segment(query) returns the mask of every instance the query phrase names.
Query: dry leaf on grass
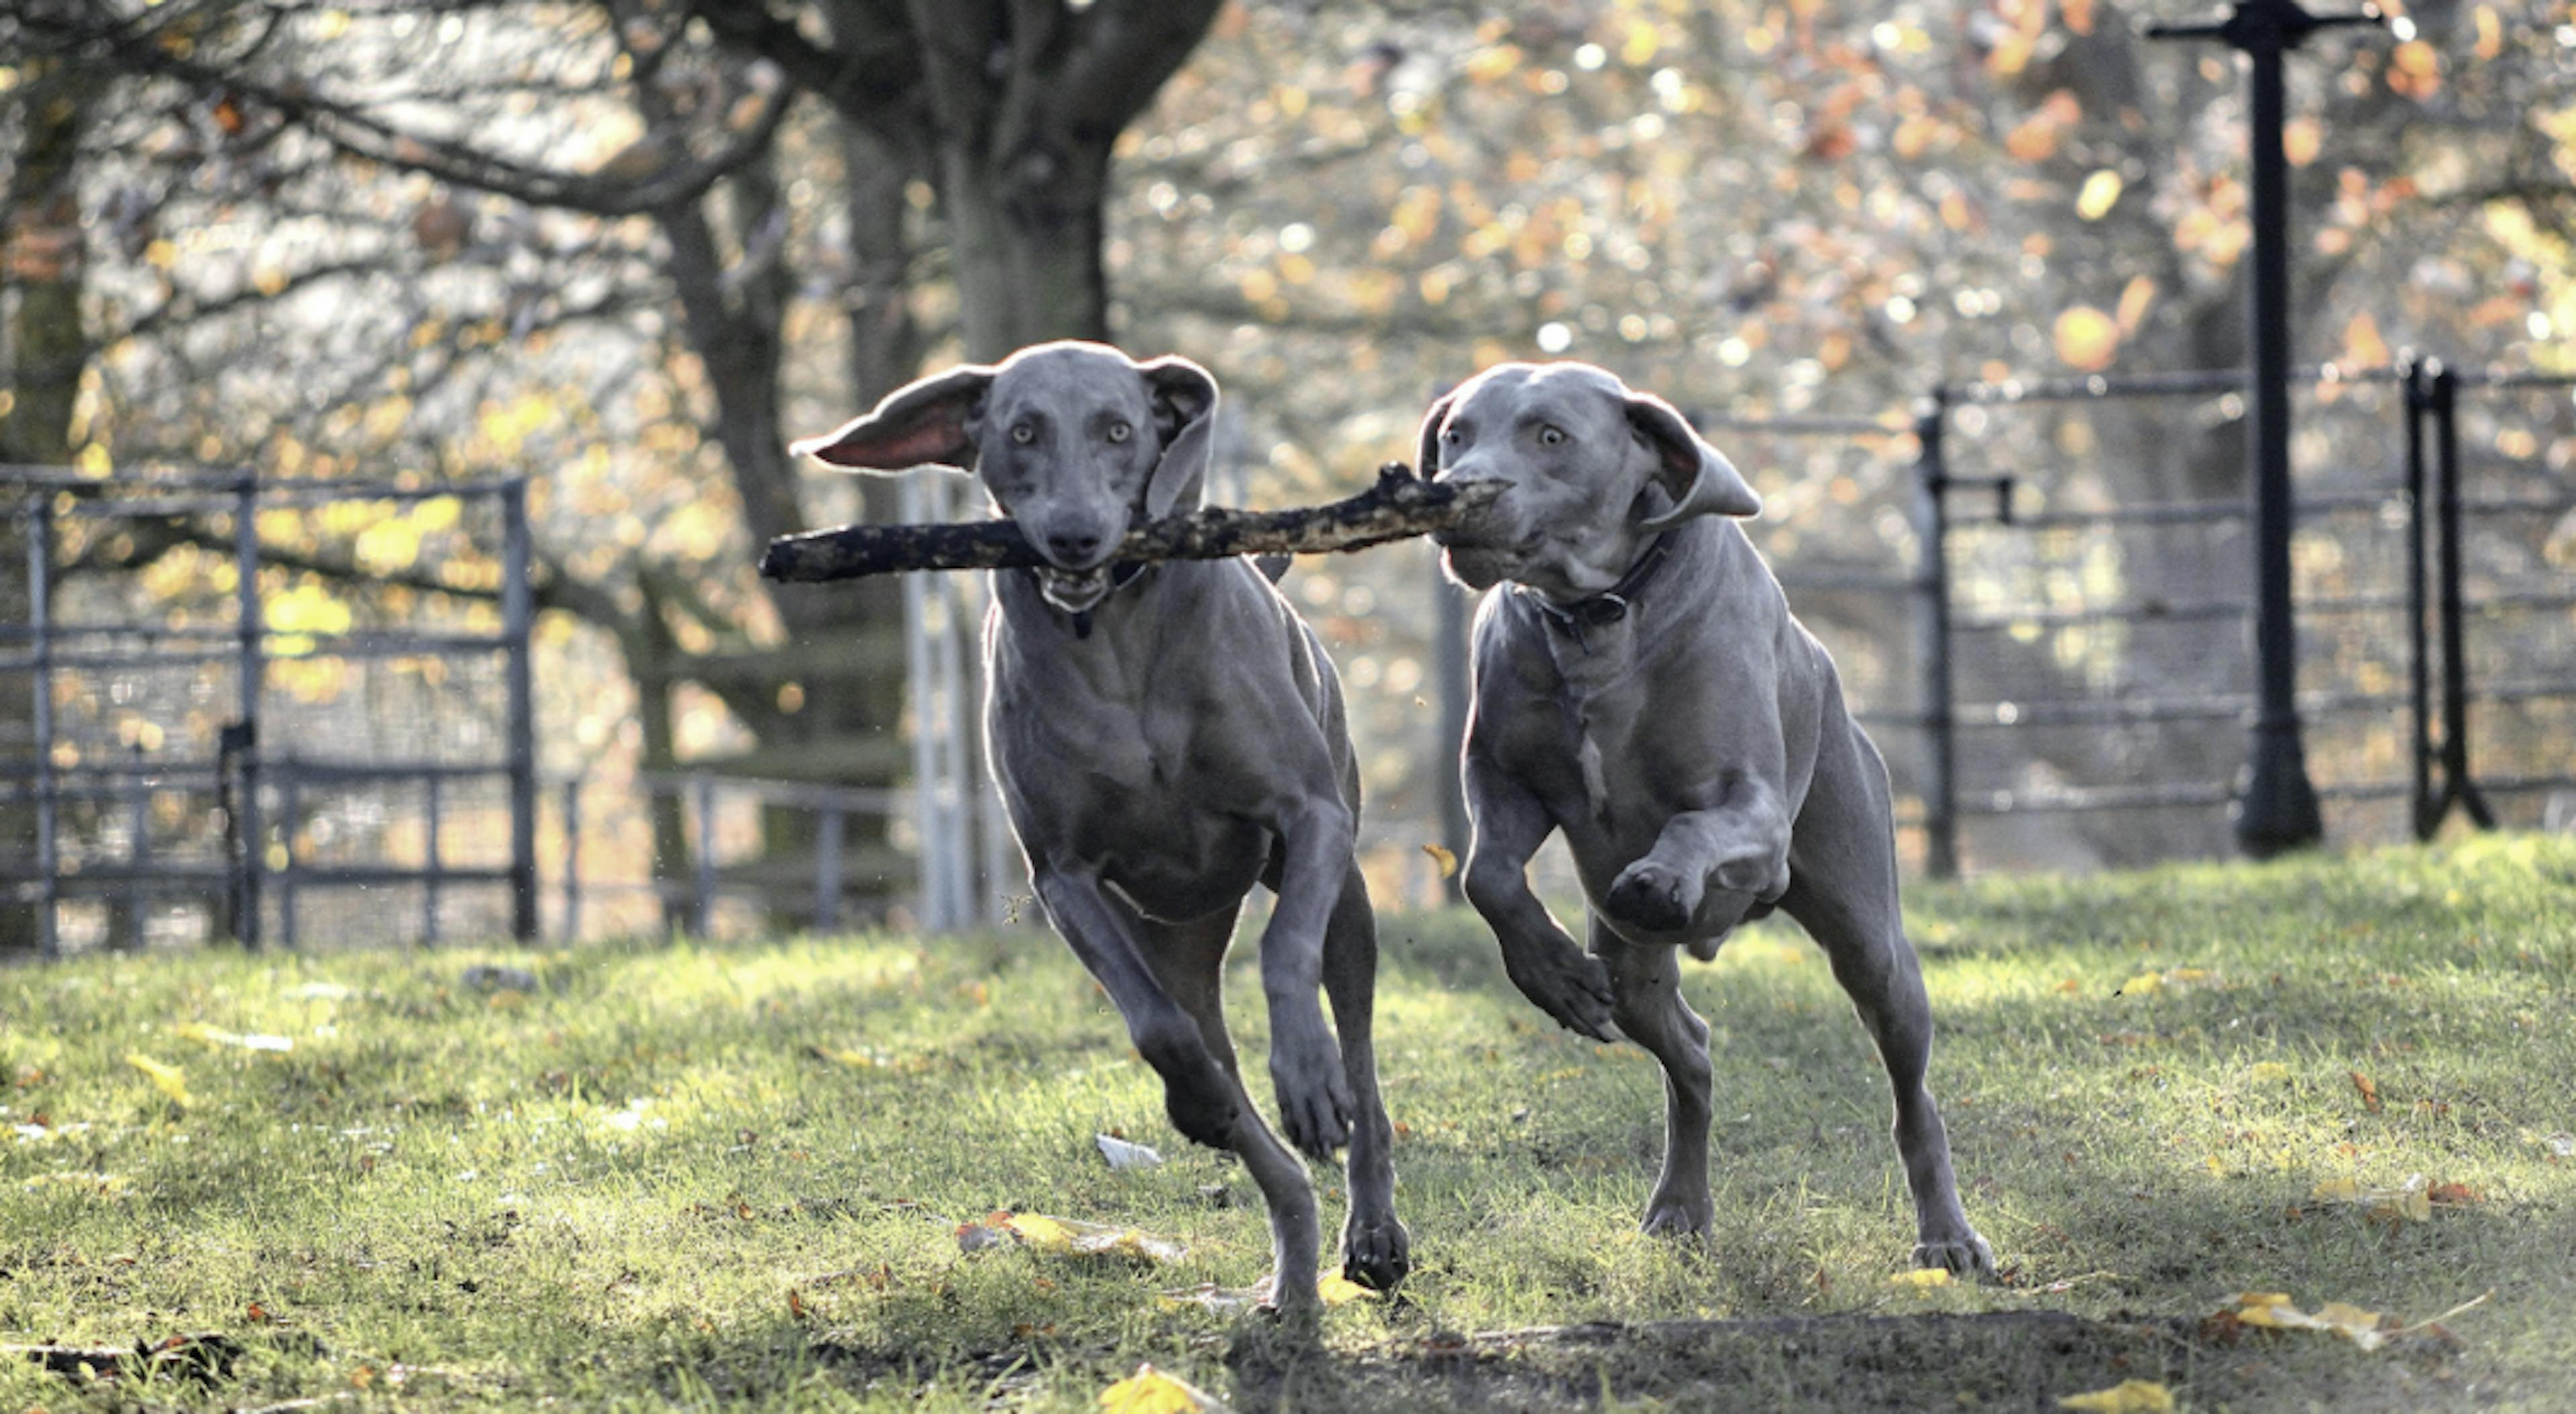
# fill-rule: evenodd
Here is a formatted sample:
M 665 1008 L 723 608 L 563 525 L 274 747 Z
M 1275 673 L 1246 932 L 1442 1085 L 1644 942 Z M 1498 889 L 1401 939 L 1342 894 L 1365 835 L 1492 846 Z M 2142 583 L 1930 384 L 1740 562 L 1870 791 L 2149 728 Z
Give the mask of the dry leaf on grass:
M 2132 1379 L 2110 1388 L 2061 1397 L 2058 1402 L 2061 1408 L 2104 1414 L 2166 1414 L 2176 1408 L 2174 1397 L 2164 1384 Z
M 1098 1395 L 1097 1406 L 1108 1414 L 1208 1414 L 1229 1409 L 1227 1405 L 1203 1391 L 1148 1364 L 1141 1364 L 1133 1375 L 1106 1388 Z
M 1889 1279 L 1892 1284 L 1917 1288 L 1930 1288 L 1951 1285 L 1953 1278 L 1951 1272 L 1945 1268 L 1921 1268 L 1892 1274 Z
M 129 1051 L 125 1058 L 128 1064 L 148 1076 L 156 1088 L 173 1101 L 184 1106 L 192 1103 L 182 1068 L 162 1062 L 138 1051 Z
M 34 1175 L 25 1181 L 25 1186 L 31 1190 L 53 1187 L 69 1187 L 103 1197 L 121 1196 L 130 1191 L 130 1182 L 122 1176 L 97 1172 L 77 1171 L 58 1171 Z
M 2130 978 L 2114 991 L 2113 996 L 2150 994 L 2167 989 L 2209 985 L 2215 982 L 2215 975 L 2207 969 L 2185 967 L 2137 975 Z
M 274 1034 L 238 1033 L 222 1030 L 198 1021 L 189 1021 L 173 1027 L 173 1034 L 212 1045 L 227 1046 L 257 1051 L 281 1053 L 292 1052 L 294 1044 L 291 1038 Z
M 2312 1190 L 2309 1198 L 2361 1207 L 2368 1218 L 2390 1223 L 2431 1221 L 2436 1201 L 2448 1206 L 2465 1206 L 2479 1201 L 2477 1195 L 2465 1185 L 2453 1183 L 2430 1185 L 2422 1174 L 2410 1175 L 2396 1187 L 2366 1187 L 2351 1177 L 2321 1180 Z
M 995 1211 L 981 1223 L 964 1223 L 955 1231 L 961 1250 L 972 1253 L 1010 1239 L 1043 1253 L 1082 1256 L 1117 1256 L 1139 1262 L 1166 1263 L 1179 1260 L 1187 1253 L 1183 1245 L 1134 1229 L 1033 1214 Z
M 2377 1350 L 2393 1330 L 2384 1326 L 2382 1314 L 2337 1301 L 2329 1301 L 2313 1314 L 2299 1310 L 2287 1293 L 2248 1293 L 2238 1294 L 2235 1306 L 2224 1313 L 2246 1325 L 2272 1329 L 2297 1329 L 2327 1331 L 2342 1335 L 2364 1351 Z
M 1156 1303 L 1165 1310 L 1182 1310 L 1195 1307 L 1220 1315 L 1228 1315 L 1251 1308 L 1269 1297 L 1269 1282 L 1266 1277 L 1263 1283 L 1249 1288 L 1223 1288 L 1209 1282 L 1192 1288 L 1165 1291 L 1158 1294 Z M 1325 1307 L 1337 1307 L 1353 1301 L 1381 1299 L 1378 1293 L 1337 1273 L 1328 1273 L 1318 1277 L 1315 1290 Z
M 1095 1144 L 1110 1168 L 1114 1171 L 1160 1166 L 1164 1161 L 1163 1156 L 1152 1147 L 1135 1143 L 1107 1134 L 1095 1135 Z
M 2366 1110 L 2376 1113 L 2382 1110 L 2382 1102 L 2375 1082 L 2367 1075 L 2357 1070 L 2349 1071 L 2351 1081 L 2362 1098 Z

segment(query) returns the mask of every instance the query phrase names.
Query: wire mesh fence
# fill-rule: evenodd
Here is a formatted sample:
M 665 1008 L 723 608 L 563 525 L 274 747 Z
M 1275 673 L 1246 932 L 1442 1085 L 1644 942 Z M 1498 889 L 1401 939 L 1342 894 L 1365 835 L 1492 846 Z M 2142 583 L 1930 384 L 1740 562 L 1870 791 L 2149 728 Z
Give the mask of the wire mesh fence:
M 536 933 L 526 486 L 518 480 L 436 486 L 264 481 L 250 475 L 185 473 L 101 481 L 36 467 L 0 469 L 22 565 L 0 620 L 0 867 L 12 888 L 0 927 L 0 948 L 42 952 L 205 940 L 355 943 Z

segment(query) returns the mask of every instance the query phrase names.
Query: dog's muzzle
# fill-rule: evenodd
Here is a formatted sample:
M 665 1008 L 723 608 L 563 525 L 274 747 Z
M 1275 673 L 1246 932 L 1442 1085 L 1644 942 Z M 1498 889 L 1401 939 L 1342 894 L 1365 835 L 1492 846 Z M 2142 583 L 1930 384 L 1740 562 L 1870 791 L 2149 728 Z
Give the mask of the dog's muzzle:
M 1051 604 L 1064 612 L 1078 614 L 1096 607 L 1112 589 L 1111 566 L 1105 563 L 1087 570 L 1071 571 L 1049 566 L 1038 566 L 1035 571 L 1042 596 Z

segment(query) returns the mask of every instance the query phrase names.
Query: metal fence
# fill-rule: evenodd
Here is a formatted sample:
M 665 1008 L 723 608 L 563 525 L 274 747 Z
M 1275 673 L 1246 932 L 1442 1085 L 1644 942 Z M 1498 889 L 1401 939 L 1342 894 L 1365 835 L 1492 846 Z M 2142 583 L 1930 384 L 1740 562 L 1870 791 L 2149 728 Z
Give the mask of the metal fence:
M 2104 406 L 2151 403 L 2150 428 L 2231 426 L 2243 413 L 2244 372 L 2219 372 L 1945 384 L 1922 400 L 1904 437 L 1890 418 L 1695 419 L 1715 435 L 1831 443 L 1843 457 L 1913 455 L 1902 573 L 1812 573 L 1794 550 L 1766 544 L 1791 598 L 1838 656 L 1873 648 L 1808 614 L 1823 595 L 1858 595 L 1910 630 L 1904 661 L 1845 673 L 1857 715 L 1879 740 L 1900 783 L 1899 832 L 1926 873 L 2027 863 L 2123 863 L 2222 853 L 2254 708 L 2248 499 L 2239 495 L 2100 501 L 2088 465 L 2160 451 L 2085 433 L 2085 456 L 2056 455 L 2007 419 L 2084 419 Z M 2576 812 L 2576 590 L 2576 377 L 2453 370 L 2429 358 L 2365 372 L 2302 369 L 2296 567 L 2301 712 L 2332 835 L 2345 839 L 2427 838 L 2455 808 L 2481 825 L 2563 823 Z M 1781 533 L 1756 522 L 1757 543 Z
M 0 762 L 0 874 L 11 886 L 7 931 L 36 952 L 229 935 L 244 942 L 435 940 L 444 935 L 538 934 L 528 528 L 524 480 L 437 484 L 265 481 L 248 474 L 176 474 L 103 481 L 43 468 L 0 468 L 26 570 L 0 621 L 0 704 Z M 437 565 L 436 573 L 383 576 L 371 565 Z M 378 605 L 389 585 L 410 601 L 393 611 Z M 290 546 L 315 521 L 332 533 Z

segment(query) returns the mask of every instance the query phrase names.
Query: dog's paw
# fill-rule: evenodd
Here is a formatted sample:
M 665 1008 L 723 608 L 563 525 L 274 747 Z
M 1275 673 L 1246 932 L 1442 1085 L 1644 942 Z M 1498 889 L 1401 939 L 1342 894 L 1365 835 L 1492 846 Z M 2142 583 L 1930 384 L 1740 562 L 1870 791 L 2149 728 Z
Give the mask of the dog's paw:
M 1699 878 L 1679 872 L 1649 858 L 1632 863 L 1616 877 L 1603 901 L 1604 909 L 1616 920 L 1646 932 L 1667 933 L 1687 929 L 1702 902 L 1703 886 Z
M 1411 1269 L 1408 1231 L 1392 1216 L 1365 1224 L 1355 1212 L 1346 1224 L 1342 1239 L 1343 1275 L 1349 1280 L 1379 1292 L 1393 1291 Z
M 1292 1146 L 1317 1161 L 1330 1162 L 1335 1151 L 1348 1143 L 1355 1106 L 1335 1048 L 1328 1034 L 1320 1042 L 1295 1047 L 1274 1036 L 1271 1071 L 1284 1136 Z
M 1612 1042 L 1618 1039 L 1612 1019 L 1614 999 L 1606 971 L 1598 961 L 1563 940 L 1543 947 L 1505 948 L 1506 972 L 1523 995 L 1566 1028 L 1597 1041 Z
M 1710 1233 L 1713 1221 L 1713 1202 L 1704 1187 L 1694 1191 L 1667 1191 L 1661 1187 L 1651 1196 L 1639 1230 L 1649 1236 L 1671 1239 L 1705 1239 Z
M 1990 1245 L 1972 1229 L 1962 1229 L 1960 1236 L 1924 1240 L 1915 1247 L 1912 1259 L 1918 1268 L 1943 1269 L 1956 1275 L 1972 1277 L 1980 1281 L 1992 1281 L 1996 1274 L 1995 1260 Z

